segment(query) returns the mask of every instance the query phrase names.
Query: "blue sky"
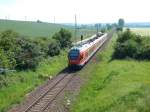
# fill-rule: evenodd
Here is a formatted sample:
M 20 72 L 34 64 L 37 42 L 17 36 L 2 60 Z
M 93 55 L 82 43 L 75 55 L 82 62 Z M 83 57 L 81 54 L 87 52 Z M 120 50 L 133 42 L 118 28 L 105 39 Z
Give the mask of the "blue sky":
M 101 22 L 99 23 L 108 22 L 117 22 L 119 18 L 124 18 L 126 22 L 150 22 L 150 8 L 149 4 L 150 4 L 149 0 L 0 0 L 0 17 L 1 19 L 5 19 L 22 20 L 35 21 L 38 19 L 42 21 L 50 22 L 54 22 L 54 18 L 55 18 L 55 22 L 60 23 L 69 23 L 74 22 L 74 16 L 76 13 L 78 23 L 92 23 Z

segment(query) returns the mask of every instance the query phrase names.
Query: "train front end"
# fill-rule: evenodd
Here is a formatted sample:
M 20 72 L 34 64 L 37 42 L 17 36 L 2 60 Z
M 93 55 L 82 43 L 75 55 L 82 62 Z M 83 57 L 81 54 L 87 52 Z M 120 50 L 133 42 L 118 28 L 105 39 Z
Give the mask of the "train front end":
M 68 67 L 71 68 L 81 68 L 82 67 L 81 64 L 82 54 L 80 53 L 80 49 L 78 48 L 73 48 L 69 51 L 68 56 Z

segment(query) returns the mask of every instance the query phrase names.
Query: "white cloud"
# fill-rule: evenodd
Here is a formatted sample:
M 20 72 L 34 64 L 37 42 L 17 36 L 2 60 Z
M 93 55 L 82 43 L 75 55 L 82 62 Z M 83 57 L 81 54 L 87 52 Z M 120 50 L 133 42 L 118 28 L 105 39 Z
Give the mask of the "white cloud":
M 53 22 L 54 17 L 55 15 L 56 21 L 57 22 L 74 22 L 74 17 L 75 13 L 77 14 L 77 18 L 78 22 L 82 23 L 95 22 L 112 22 L 116 21 L 121 17 L 125 19 L 125 21 L 131 22 L 135 21 L 150 21 L 150 15 L 148 11 L 150 10 L 149 4 L 149 0 L 14 0 L 14 2 L 13 3 L 5 4 L 0 4 L 0 18 L 4 18 L 9 15 L 11 20 L 12 19 L 19 19 L 24 20 L 26 15 L 28 21 L 29 20 L 35 20 L 39 19 L 43 21 L 46 21 Z

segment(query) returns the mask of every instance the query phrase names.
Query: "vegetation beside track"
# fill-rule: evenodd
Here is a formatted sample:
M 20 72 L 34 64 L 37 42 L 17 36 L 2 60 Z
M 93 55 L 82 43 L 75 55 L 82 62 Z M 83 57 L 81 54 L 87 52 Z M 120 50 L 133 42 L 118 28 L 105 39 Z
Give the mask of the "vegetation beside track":
M 92 35 L 96 32 L 95 28 L 91 29 L 80 29 L 77 34 L 77 38 L 71 38 L 71 34 L 74 35 L 73 28 L 69 27 L 65 27 L 67 29 L 63 29 L 64 27 L 63 25 L 52 24 L 39 22 L 14 21 L 6 20 L 0 20 L 0 76 L 0 112 L 4 112 L 8 110 L 11 106 L 16 104 L 22 101 L 25 95 L 36 87 L 41 84 L 50 77 L 55 75 L 67 66 L 67 54 L 66 47 L 70 46 L 72 41 L 80 39 L 81 34 L 86 38 Z M 39 36 L 36 38 L 31 38 L 35 36 Z M 13 30 L 7 30 L 11 28 Z
M 40 37 L 39 31 L 41 34 L 42 30 L 38 29 L 43 24 L 42 28 L 43 27 L 50 25 L 49 23 L 40 23 L 30 22 L 10 21 L 0 20 L 0 43 L 1 41 L 0 48 L 0 68 L 4 68 L 6 72 L 0 73 L 0 112 L 6 112 L 11 106 L 16 104 L 22 101 L 25 95 L 36 87 L 44 82 L 44 81 L 50 77 L 55 75 L 67 66 L 67 52 L 66 47 L 70 46 L 71 43 L 70 39 L 71 39 L 73 42 L 74 38 L 70 38 L 70 34 L 69 31 L 73 32 L 70 27 L 68 31 L 67 29 L 62 29 L 58 32 L 57 33 L 54 27 L 50 28 L 50 29 L 55 30 L 55 33 L 51 39 L 51 36 L 47 37 L 29 38 L 31 37 L 27 38 L 26 37 L 21 35 L 36 36 L 32 33 L 38 33 Z M 90 36 L 94 33 L 95 33 L 95 30 L 85 29 L 84 30 L 85 35 L 86 33 L 85 37 Z M 5 29 L 13 29 L 14 26 L 15 31 L 11 30 L 6 30 L 5 32 Z M 33 66 L 29 66 L 27 65 L 32 65 L 32 62 L 35 66 L 35 69 Z M 50 30 L 46 30 L 49 34 L 54 34 L 48 31 Z M 26 54 L 31 54 L 29 58 Z M 66 38 L 63 37 L 67 34 Z M 56 29 L 58 30 L 57 26 L 56 24 Z M 20 33 L 18 33 L 14 32 L 16 31 Z M 27 27 L 31 27 L 31 29 L 29 28 Z M 65 46 L 63 45 L 65 42 Z M 47 29 L 49 29 L 49 28 L 48 26 Z M 14 62 L 14 64 L 11 63 Z M 30 31 L 32 32 L 31 34 Z M 20 57 L 22 58 L 17 58 Z M 22 60 L 17 60 L 20 59 Z M 19 64 L 19 69 L 18 67 Z M 26 65 L 28 66 L 23 66 Z M 8 68 L 8 73 L 7 71 Z
M 5 83 L 5 87 L 4 85 L 0 90 L 0 112 L 6 112 L 6 110 L 15 104 L 16 104 L 23 100 L 24 96 L 29 92 L 42 83 L 47 79 L 50 77 L 55 75 L 65 68 L 67 65 L 67 51 L 64 51 L 59 54 L 61 55 L 55 56 L 53 58 L 49 57 L 50 58 L 45 59 L 41 62 L 40 63 L 35 71 L 30 70 L 26 71 L 16 72 L 13 73 L 13 72 L 3 76 L 1 74 L 0 77 L 0 83 Z
M 94 59 L 91 64 L 85 67 L 88 67 L 81 71 L 81 76 L 84 77 L 88 77 L 88 81 L 86 83 L 82 88 L 80 94 L 77 99 L 75 103 L 72 106 L 71 112 L 76 112 L 149 112 L 150 110 L 150 62 L 148 61 L 138 61 L 130 59 L 122 60 L 111 60 L 111 57 L 114 51 L 114 49 L 113 48 L 116 42 L 116 36 L 117 38 L 116 34 L 109 43 L 105 50 L 101 53 L 98 53 L 96 59 Z
M 7 30 L 1 33 L 0 34 L 0 112 L 6 111 L 12 104 L 15 104 L 21 101 L 25 95 L 26 94 L 50 77 L 55 75 L 67 66 L 67 50 L 68 48 L 71 44 L 71 33 L 67 30 L 62 28 L 60 31 L 55 33 L 53 40 L 48 38 L 39 38 L 35 39 L 23 38 L 22 36 L 15 32 L 11 30 Z
M 113 59 L 122 59 L 129 58 L 141 60 L 147 60 L 145 59 L 149 60 L 150 58 L 150 36 L 142 36 L 138 34 L 138 35 L 134 33 L 128 29 L 126 31 L 122 32 L 121 31 L 118 35 L 118 39 L 115 41 L 117 41 L 114 48 L 115 50 L 114 49 Z

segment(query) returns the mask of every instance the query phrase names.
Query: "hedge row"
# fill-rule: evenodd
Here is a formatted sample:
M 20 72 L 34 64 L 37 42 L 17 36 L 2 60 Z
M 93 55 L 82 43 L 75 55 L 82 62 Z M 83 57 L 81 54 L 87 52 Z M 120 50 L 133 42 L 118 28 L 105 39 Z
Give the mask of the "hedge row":
M 113 58 L 121 59 L 128 58 L 132 58 L 141 60 L 148 59 L 149 61 L 150 57 L 150 36 L 145 36 L 137 35 L 134 33 L 129 30 L 131 29 L 127 29 L 126 31 L 120 33 L 118 36 L 117 42 L 115 46 L 115 50 L 113 56 Z
M 46 37 L 34 38 L 33 39 L 24 37 L 17 33 L 11 30 L 8 30 L 0 33 L 0 69 L 9 69 L 22 70 L 31 69 L 35 69 L 38 64 L 42 58 L 49 56 L 52 56 L 59 55 L 61 49 L 63 49 L 70 46 L 71 44 L 71 33 L 63 28 L 58 32 L 51 38 Z

